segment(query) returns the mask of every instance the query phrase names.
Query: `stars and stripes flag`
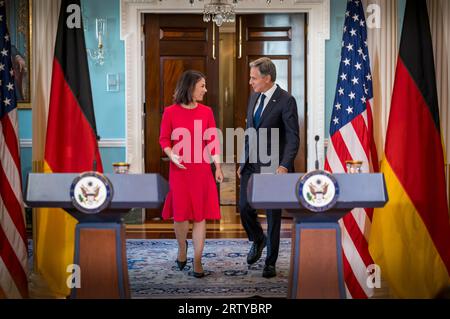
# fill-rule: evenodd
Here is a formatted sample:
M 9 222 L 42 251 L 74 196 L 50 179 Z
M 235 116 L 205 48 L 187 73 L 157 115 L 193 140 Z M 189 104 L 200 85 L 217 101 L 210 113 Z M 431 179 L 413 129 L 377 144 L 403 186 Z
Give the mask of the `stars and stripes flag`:
M 19 153 L 17 114 L 13 66 L 11 58 L 11 43 L 7 27 L 5 6 L 4 1 L 0 1 L 0 294 L 7 298 L 24 298 L 28 296 L 27 273 L 27 253 L 25 223 L 21 181 L 21 169 Z
M 325 165 L 325 169 L 334 173 L 346 173 L 346 160 L 363 160 L 362 171 L 366 173 L 378 170 L 378 162 L 375 144 L 373 138 L 373 124 L 371 106 L 371 102 L 373 98 L 372 81 L 368 48 L 366 23 L 362 1 L 350 0 L 347 4 L 343 34 L 342 51 L 335 98 L 330 126 L 330 138 Z M 368 209 L 354 209 L 339 221 L 341 228 L 345 285 L 348 298 L 367 298 L 373 296 L 373 290 L 367 286 L 367 267 L 374 263 L 368 251 L 368 238 L 373 211 Z

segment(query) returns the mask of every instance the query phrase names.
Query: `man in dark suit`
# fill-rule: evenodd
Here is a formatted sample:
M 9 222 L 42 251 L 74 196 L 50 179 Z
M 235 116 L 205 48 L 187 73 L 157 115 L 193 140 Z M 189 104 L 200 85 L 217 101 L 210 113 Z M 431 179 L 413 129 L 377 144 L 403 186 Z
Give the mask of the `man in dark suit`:
M 260 259 L 263 249 L 267 244 L 267 255 L 263 272 L 263 277 L 270 278 L 276 276 L 276 270 L 275 266 L 279 250 L 281 222 L 281 210 L 266 210 L 268 228 L 266 237 L 257 218 L 257 212 L 249 204 L 247 198 L 247 185 L 252 174 L 265 173 L 287 174 L 294 171 L 294 160 L 297 154 L 299 146 L 299 126 L 297 105 L 295 99 L 287 92 L 275 84 L 276 78 L 276 67 L 269 58 L 260 58 L 250 64 L 250 83 L 254 92 L 250 98 L 247 114 L 247 130 L 254 128 L 257 132 L 256 137 L 246 135 L 244 156 L 237 173 L 240 179 L 240 200 L 239 205 L 242 224 L 249 238 L 253 243 L 247 257 L 247 264 L 255 264 Z M 267 154 L 272 162 L 266 163 L 262 162 L 261 154 Z M 273 129 L 278 129 L 279 139 L 272 142 L 273 134 L 277 135 Z

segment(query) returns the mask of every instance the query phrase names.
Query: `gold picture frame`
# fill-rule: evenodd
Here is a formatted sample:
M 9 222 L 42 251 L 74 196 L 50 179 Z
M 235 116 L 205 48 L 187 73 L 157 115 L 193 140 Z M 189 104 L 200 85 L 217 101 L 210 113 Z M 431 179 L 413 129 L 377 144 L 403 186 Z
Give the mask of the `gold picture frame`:
M 32 9 L 32 0 L 5 0 L 6 8 L 7 12 L 8 28 L 11 40 L 11 53 L 13 62 L 13 66 L 15 74 L 15 84 L 17 99 L 17 107 L 21 109 L 31 109 L 32 107 L 31 76 L 32 72 L 32 26 L 33 20 Z

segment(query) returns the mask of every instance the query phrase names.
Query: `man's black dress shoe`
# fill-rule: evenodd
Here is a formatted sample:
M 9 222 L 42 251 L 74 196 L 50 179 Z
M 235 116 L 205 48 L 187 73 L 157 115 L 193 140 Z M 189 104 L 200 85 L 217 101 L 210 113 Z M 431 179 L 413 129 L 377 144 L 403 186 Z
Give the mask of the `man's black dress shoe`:
M 266 238 L 264 235 L 263 240 L 262 240 L 258 242 L 253 242 L 252 246 L 247 256 L 247 263 L 250 265 L 255 263 L 261 258 L 262 252 L 264 248 L 266 245 Z
M 187 259 L 184 261 L 179 261 L 177 258 L 176 262 L 179 269 L 181 272 L 184 269 L 187 263 Z M 188 247 L 188 243 L 186 239 L 186 253 L 187 255 Z
M 271 278 L 276 276 L 276 270 L 275 266 L 269 265 L 265 265 L 264 269 L 263 270 L 263 277 L 266 278 Z

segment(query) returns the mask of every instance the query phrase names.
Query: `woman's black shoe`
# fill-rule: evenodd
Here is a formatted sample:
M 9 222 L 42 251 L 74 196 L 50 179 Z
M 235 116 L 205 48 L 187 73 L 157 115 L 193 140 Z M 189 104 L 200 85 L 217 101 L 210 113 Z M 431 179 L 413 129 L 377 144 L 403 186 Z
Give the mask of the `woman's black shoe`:
M 180 271 L 182 271 L 185 267 L 187 263 L 187 260 L 182 262 L 181 262 L 177 260 L 176 261 L 176 262 Z
M 193 272 L 193 276 L 196 278 L 201 278 L 206 276 L 204 275 L 206 275 L 204 271 L 200 272 L 195 272 L 195 269 L 193 264 L 192 268 Z
M 179 261 L 177 258 L 176 262 L 180 271 L 182 271 L 185 267 L 187 263 L 187 259 L 184 261 Z M 187 256 L 188 247 L 188 243 L 186 239 L 186 254 Z
M 205 276 L 205 273 L 203 272 L 199 273 L 194 271 L 193 274 L 194 277 L 197 278 L 201 278 Z

